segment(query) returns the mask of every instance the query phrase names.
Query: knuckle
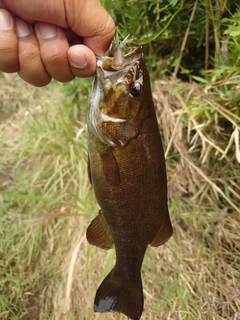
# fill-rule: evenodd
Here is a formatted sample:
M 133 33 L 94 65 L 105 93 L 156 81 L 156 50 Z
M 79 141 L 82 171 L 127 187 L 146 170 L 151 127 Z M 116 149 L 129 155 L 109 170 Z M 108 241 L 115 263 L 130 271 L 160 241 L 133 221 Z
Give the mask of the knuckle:
M 19 70 L 19 66 L 18 59 L 14 58 L 16 57 L 12 57 L 6 56 L 8 57 L 3 57 L 1 53 L 0 62 L 0 71 L 7 73 L 13 73 L 18 71 Z
M 64 52 L 60 52 L 56 50 L 48 50 L 46 51 L 41 53 L 42 60 L 52 64 L 60 64 L 66 60 L 67 54 Z
M 3 37 L 0 36 L 0 70 L 3 72 L 10 73 L 17 72 L 19 69 L 18 54 L 18 50 L 17 41 L 10 42 L 9 38 Z
M 19 74 L 20 78 L 24 80 L 26 82 L 34 86 L 38 87 L 42 87 L 48 85 L 51 81 L 51 76 L 45 72 L 37 72 L 31 73 L 33 72 L 27 73 L 26 71 L 22 70 L 20 70 L 18 74 Z

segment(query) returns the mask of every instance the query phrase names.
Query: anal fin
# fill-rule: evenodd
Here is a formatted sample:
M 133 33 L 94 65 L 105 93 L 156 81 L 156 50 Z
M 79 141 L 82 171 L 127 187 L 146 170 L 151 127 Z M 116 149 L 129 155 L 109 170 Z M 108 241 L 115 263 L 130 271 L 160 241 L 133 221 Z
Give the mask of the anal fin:
M 159 246 L 163 244 L 168 241 L 171 236 L 172 236 L 173 232 L 172 225 L 170 219 L 168 211 L 167 213 L 164 224 L 163 225 L 160 229 L 152 243 L 149 245 L 154 246 Z
M 103 249 L 111 249 L 113 246 L 113 241 L 110 234 L 104 215 L 102 214 L 100 209 L 98 216 L 92 221 L 87 229 L 86 236 L 89 243 Z

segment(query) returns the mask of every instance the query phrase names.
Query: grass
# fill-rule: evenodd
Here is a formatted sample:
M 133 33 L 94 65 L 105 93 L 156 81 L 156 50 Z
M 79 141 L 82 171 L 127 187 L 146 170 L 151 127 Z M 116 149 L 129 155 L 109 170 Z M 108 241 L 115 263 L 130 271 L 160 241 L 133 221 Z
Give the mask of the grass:
M 95 292 L 102 279 L 114 264 L 114 251 L 106 252 L 88 245 L 85 236 L 85 231 L 89 222 L 97 213 L 98 209 L 88 182 L 85 114 L 88 83 L 76 92 L 76 85 L 72 85 L 74 94 L 81 98 L 79 111 L 71 96 L 66 97 L 66 87 L 53 84 L 49 88 L 35 89 L 25 84 L 14 76 L 3 75 L 1 90 L 5 100 L 10 106 L 12 101 L 19 101 L 10 119 L 1 124 L 1 133 L 0 151 L 1 155 L 0 242 L 0 318 L 5 320 L 16 319 L 63 320 L 87 319 L 125 319 L 123 315 L 103 314 L 94 314 L 92 307 Z M 164 136 L 169 182 L 170 210 L 174 228 L 174 237 L 165 245 L 158 248 L 149 248 L 144 261 L 142 273 L 144 286 L 145 308 L 142 319 L 217 319 L 238 319 L 240 315 L 239 193 L 239 165 L 236 159 L 237 141 L 230 143 L 232 133 L 240 128 L 238 116 L 231 114 L 230 100 L 219 101 L 213 84 L 206 94 L 206 85 L 200 86 L 168 81 L 156 81 L 153 90 L 158 116 Z
M 1 319 L 18 319 L 26 317 L 31 304 L 36 304 L 39 308 L 41 290 L 45 290 L 51 281 L 56 281 L 58 276 L 59 258 L 62 253 L 62 247 L 63 239 L 67 236 L 68 216 L 79 221 L 87 214 L 91 205 L 86 200 L 86 194 L 89 194 L 89 187 L 86 169 L 86 125 L 73 118 L 73 111 L 70 112 L 66 100 L 64 106 L 60 107 L 63 97 L 58 88 L 57 92 L 61 97 L 56 104 L 56 98 L 51 98 L 52 90 L 39 90 L 25 85 L 15 77 L 4 76 L 2 90 L 6 103 L 17 100 L 19 104 L 11 118 L 1 125 L 1 154 L 5 156 L 1 158 L 1 200 L 0 204 L 1 220 L 1 288 L 5 288 L 0 295 L 1 313 Z M 46 261 L 51 257 L 51 264 L 46 268 Z M 39 301 L 33 303 L 36 294 Z M 81 189 L 77 186 L 81 179 Z M 60 253 L 55 256 L 56 252 Z

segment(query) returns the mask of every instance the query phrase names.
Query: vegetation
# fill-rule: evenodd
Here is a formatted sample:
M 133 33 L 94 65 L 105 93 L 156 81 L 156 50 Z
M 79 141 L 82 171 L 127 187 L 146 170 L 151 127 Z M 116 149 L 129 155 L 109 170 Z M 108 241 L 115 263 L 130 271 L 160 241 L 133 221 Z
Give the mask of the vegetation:
M 145 310 L 141 319 L 207 320 L 240 319 L 240 185 L 240 151 L 239 142 L 240 120 L 240 71 L 240 7 L 238 2 L 230 0 L 172 1 L 135 0 L 121 1 L 101 0 L 113 17 L 123 38 L 129 33 L 135 42 L 142 44 L 152 80 L 153 94 L 161 132 L 163 136 L 169 184 L 169 206 L 174 229 L 174 237 L 163 247 L 148 249 L 143 266 Z M 86 112 L 91 86 L 91 79 L 78 79 L 66 84 L 52 83 L 46 88 L 38 89 L 25 84 L 15 75 L 1 74 L 0 79 L 0 118 L 3 110 L 7 115 L 0 124 L 0 320 L 24 320 L 127 319 L 123 315 L 94 314 L 92 308 L 95 291 L 101 280 L 114 263 L 114 250 L 107 252 L 88 245 L 85 236 L 87 225 L 97 213 L 98 207 L 88 181 L 87 168 Z

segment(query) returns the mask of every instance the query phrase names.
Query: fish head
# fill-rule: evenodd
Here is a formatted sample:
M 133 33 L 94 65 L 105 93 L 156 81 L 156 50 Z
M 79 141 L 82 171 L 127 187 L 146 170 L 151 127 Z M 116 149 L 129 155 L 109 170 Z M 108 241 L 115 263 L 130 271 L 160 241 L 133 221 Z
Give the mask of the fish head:
M 109 146 L 118 146 L 123 147 L 138 136 L 141 122 L 143 118 L 147 116 L 146 101 L 151 99 L 151 95 L 148 72 L 142 58 L 141 48 L 137 47 L 132 47 L 128 48 L 124 42 L 118 43 L 113 42 L 109 56 L 97 57 L 97 64 L 96 75 L 93 84 L 88 116 L 88 126 L 92 133 L 103 143 Z

